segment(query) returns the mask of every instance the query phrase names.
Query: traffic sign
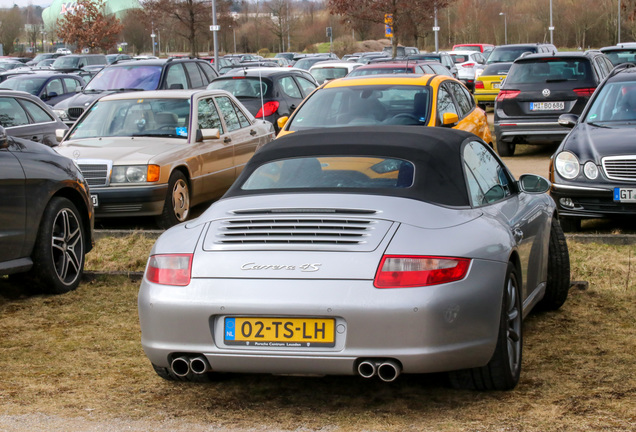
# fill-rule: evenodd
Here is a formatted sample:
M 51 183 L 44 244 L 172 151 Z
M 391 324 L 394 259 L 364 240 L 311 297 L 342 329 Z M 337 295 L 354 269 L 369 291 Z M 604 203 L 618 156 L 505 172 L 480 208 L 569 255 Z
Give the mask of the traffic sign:
M 220 31 L 220 25 L 211 25 L 210 27 L 210 31 Z

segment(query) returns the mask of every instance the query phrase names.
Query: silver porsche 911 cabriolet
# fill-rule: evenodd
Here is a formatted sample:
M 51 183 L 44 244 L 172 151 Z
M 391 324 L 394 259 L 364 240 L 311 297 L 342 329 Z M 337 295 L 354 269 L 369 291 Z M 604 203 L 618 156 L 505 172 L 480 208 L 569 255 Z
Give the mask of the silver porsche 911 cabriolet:
M 164 232 L 152 249 L 138 297 L 142 345 L 157 374 L 166 379 L 206 381 L 219 372 L 325 375 L 338 374 L 393 381 L 402 373 L 448 372 L 454 387 L 485 390 L 514 388 L 519 379 L 522 356 L 522 319 L 534 308 L 557 309 L 565 302 L 570 284 L 568 250 L 552 200 L 547 193 L 550 183 L 537 175 L 524 175 L 516 180 L 488 145 L 473 134 L 448 128 L 379 127 L 322 129 L 294 133 L 271 142 L 256 153 L 227 194 L 196 219 Z

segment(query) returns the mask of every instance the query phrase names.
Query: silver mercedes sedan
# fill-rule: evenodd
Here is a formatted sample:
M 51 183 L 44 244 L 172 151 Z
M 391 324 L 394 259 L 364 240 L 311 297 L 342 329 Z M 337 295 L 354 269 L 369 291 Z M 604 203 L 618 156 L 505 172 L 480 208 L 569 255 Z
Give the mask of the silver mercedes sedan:
M 152 248 L 138 298 L 143 348 L 158 375 L 169 380 L 207 381 L 218 372 L 324 375 L 353 375 L 393 382 L 399 375 L 449 371 L 450 381 L 457 388 L 508 390 L 516 386 L 520 374 L 523 342 L 522 320 L 533 308 L 558 309 L 566 299 L 569 287 L 569 254 L 546 180 L 536 175 L 523 175 L 517 181 L 489 146 L 473 134 L 452 129 L 399 126 L 300 131 L 275 140 L 257 152 L 228 192 L 199 218 L 166 231 Z

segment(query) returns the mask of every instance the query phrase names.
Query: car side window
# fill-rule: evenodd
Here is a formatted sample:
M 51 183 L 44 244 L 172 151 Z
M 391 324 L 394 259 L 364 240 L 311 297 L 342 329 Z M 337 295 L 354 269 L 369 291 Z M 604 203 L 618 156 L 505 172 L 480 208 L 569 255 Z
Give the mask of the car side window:
M 511 181 L 507 174 L 505 169 L 486 147 L 483 143 L 476 141 L 471 141 L 464 146 L 463 153 L 464 168 L 467 180 L 467 184 L 472 204 L 475 207 L 486 205 L 499 201 L 506 198 L 511 195 Z
M 240 108 L 234 103 L 232 101 L 232 105 L 233 105 L 239 119 L 239 124 L 240 122 L 241 127 L 247 127 L 251 125 L 251 123 Z
M 189 77 L 192 88 L 200 88 L 205 86 L 204 80 L 200 70 L 194 62 L 185 62 L 184 65 Z
M 198 62 L 196 66 L 200 67 L 204 74 L 207 78 L 207 83 L 211 82 L 213 79 L 219 76 L 217 72 L 214 69 L 209 63 L 202 62 Z
M 215 98 L 218 105 L 224 120 L 227 127 L 228 132 L 230 132 L 241 128 L 240 120 L 234 108 L 232 101 L 226 97 L 223 96 Z
M 314 83 L 303 77 L 301 77 L 297 76 L 296 79 L 298 83 L 302 89 L 304 94 L 307 95 L 313 91 L 317 87 Z
M 61 95 L 64 94 L 62 82 L 60 79 L 53 79 L 47 83 L 46 88 L 46 93 L 51 96 L 53 92 L 57 95 Z
M 19 103 L 13 98 L 0 98 L 0 125 L 6 128 L 25 125 L 29 124 L 29 120 L 25 111 Z
M 198 103 L 198 125 L 199 129 L 219 129 L 220 134 L 224 134 L 224 131 L 219 114 L 215 105 L 211 97 L 206 99 L 200 99 Z
M 41 107 L 35 103 L 29 100 L 24 99 L 20 102 L 25 108 L 28 112 L 35 123 L 51 122 L 55 120 Z
M 459 118 L 466 116 L 473 108 L 469 100 L 469 98 L 467 94 L 463 92 L 461 85 L 456 83 L 449 83 L 449 86 L 458 105 L 460 112 Z
M 450 93 L 445 86 L 440 86 L 438 92 L 437 109 L 438 115 L 438 119 L 441 125 L 444 113 L 453 113 L 459 115 L 457 108 L 452 98 Z
M 288 96 L 292 98 L 298 99 L 302 99 L 303 97 L 299 89 L 294 80 L 291 76 L 287 76 L 280 79 L 279 81 L 280 87 L 284 93 Z
M 166 73 L 166 82 L 165 89 L 184 89 L 189 88 L 188 85 L 185 71 L 182 64 L 172 64 L 168 69 Z
M 76 80 L 71 78 L 64 78 L 63 80 L 66 86 L 67 92 L 67 93 L 71 93 L 76 91 L 77 88 L 82 86 L 83 84 Z

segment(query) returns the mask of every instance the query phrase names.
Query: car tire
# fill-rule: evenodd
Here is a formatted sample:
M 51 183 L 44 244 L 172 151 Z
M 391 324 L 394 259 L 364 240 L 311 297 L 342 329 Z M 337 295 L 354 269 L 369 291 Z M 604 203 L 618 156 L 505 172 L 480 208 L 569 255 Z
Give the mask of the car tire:
M 82 278 L 85 259 L 85 244 L 84 221 L 76 207 L 69 199 L 61 197 L 54 197 L 45 208 L 37 235 L 32 257 L 34 264 L 28 276 L 32 283 L 32 288 L 39 292 L 49 294 L 62 294 L 76 289 Z
M 561 228 L 565 232 L 578 232 L 581 228 L 581 218 L 560 217 L 559 220 Z
M 570 286 L 570 264 L 568 247 L 564 233 L 558 220 L 555 218 L 552 219 L 549 241 L 547 279 L 545 295 L 537 305 L 538 310 L 557 310 L 563 305 L 567 298 Z
M 157 217 L 157 223 L 161 228 L 166 229 L 171 227 L 179 223 L 186 221 L 190 214 L 190 192 L 188 182 L 184 174 L 180 171 L 174 171 L 170 177 L 168 185 L 168 190 L 164 204 L 163 210 L 161 215 Z
M 512 142 L 506 142 L 502 140 L 497 140 L 496 147 L 497 145 L 497 151 L 500 157 L 509 157 L 514 155 L 516 148 L 516 144 Z
M 521 368 L 523 339 L 522 332 L 522 305 L 520 293 L 520 285 L 518 273 L 515 266 L 509 262 L 503 292 L 503 298 L 496 347 L 493 355 L 490 360 L 485 366 L 476 368 L 450 372 L 449 377 L 452 386 L 459 389 L 482 390 L 511 390 L 516 386 L 519 380 Z

